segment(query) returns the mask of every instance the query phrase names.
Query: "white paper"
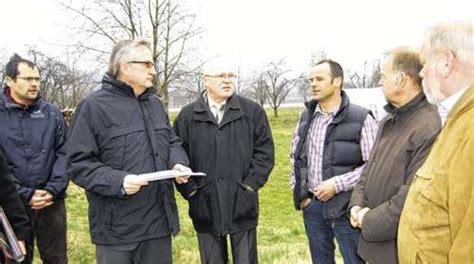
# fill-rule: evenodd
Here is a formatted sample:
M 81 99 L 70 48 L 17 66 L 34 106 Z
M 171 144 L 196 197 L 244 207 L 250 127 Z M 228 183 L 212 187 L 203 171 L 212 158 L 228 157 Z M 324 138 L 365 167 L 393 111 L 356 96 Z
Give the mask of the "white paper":
M 137 175 L 140 178 L 147 181 L 152 181 L 168 179 L 177 177 L 182 176 L 206 176 L 206 174 L 201 172 L 191 172 L 193 173 L 185 172 L 181 172 L 170 170 L 164 170 L 166 171 L 161 171 Z

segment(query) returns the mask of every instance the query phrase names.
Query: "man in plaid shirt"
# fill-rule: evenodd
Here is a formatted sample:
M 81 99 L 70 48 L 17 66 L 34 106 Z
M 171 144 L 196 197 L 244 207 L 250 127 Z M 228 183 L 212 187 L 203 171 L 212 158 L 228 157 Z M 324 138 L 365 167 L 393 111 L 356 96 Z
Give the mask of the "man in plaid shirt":
M 322 60 L 315 65 L 310 76 L 313 99 L 305 104 L 307 108 L 302 114 L 299 121 L 292 141 L 291 158 L 292 169 L 290 183 L 294 191 L 294 201 L 296 209 L 303 210 L 303 216 L 313 263 L 334 263 L 334 237 L 336 237 L 345 263 L 363 263 L 357 255 L 357 243 L 359 235 L 359 231 L 350 226 L 346 213 L 352 190 L 357 183 L 369 155 L 376 136 L 378 126 L 369 110 L 350 103 L 347 94 L 342 90 L 343 78 L 343 69 L 337 62 L 330 60 Z

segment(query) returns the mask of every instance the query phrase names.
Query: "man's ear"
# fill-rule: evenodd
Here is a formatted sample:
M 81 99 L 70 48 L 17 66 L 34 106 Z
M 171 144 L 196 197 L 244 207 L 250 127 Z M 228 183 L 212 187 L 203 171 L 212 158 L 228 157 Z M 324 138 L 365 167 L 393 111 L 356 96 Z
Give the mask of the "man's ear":
M 449 50 L 442 55 L 442 59 L 440 67 L 441 67 L 441 74 L 445 77 L 449 76 L 454 69 L 456 64 L 458 60 L 456 55 L 453 51 Z
M 342 88 L 342 78 L 340 77 L 336 77 L 335 79 L 334 77 L 333 83 L 334 85 Z
M 7 87 L 12 87 L 15 82 L 10 76 L 6 76 L 5 78 L 5 82 Z
M 404 87 L 406 83 L 407 79 L 408 76 L 403 72 L 399 72 L 399 74 L 398 72 L 395 78 L 395 82 L 401 87 Z
M 118 75 L 127 76 L 129 75 L 130 71 L 129 65 L 126 63 L 121 63 L 119 67 Z

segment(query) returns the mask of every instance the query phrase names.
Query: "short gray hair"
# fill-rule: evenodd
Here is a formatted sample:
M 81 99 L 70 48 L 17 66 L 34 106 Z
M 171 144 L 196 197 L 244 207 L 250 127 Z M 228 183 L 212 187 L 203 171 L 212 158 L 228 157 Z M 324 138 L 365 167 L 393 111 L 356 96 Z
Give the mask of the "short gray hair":
M 133 50 L 139 47 L 145 47 L 151 50 L 151 43 L 144 39 L 130 39 L 128 40 L 124 40 L 117 42 L 112 51 L 109 62 L 108 69 L 108 73 L 113 76 L 117 77 L 119 72 L 120 64 L 126 62 Z
M 472 64 L 474 60 L 474 22 L 470 22 L 444 23 L 437 25 L 431 29 L 428 33 L 427 43 L 429 44 L 429 52 L 453 51 L 461 62 Z

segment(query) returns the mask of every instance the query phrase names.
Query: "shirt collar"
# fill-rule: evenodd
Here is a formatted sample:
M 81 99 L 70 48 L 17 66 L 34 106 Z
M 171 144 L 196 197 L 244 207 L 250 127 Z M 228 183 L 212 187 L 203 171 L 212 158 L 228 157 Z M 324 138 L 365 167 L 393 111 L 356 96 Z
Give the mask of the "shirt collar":
M 469 85 L 462 89 L 461 89 L 455 93 L 450 96 L 439 104 L 438 109 L 439 112 L 443 123 L 443 125 L 449 113 L 454 106 L 459 100 L 465 92 L 470 86 Z
M 327 116 L 331 115 L 334 116 L 339 110 L 341 106 L 341 102 L 336 106 L 338 107 L 333 108 L 333 110 L 329 112 L 324 112 L 321 107 L 319 103 L 317 105 L 315 109 L 315 114 L 318 113 L 323 114 L 321 115 Z
M 217 110 L 221 111 L 224 108 L 222 108 L 225 104 L 228 101 L 226 100 L 222 101 L 224 102 L 219 103 L 215 102 L 209 95 L 210 94 L 206 93 L 208 104 L 211 109 L 214 107 Z

